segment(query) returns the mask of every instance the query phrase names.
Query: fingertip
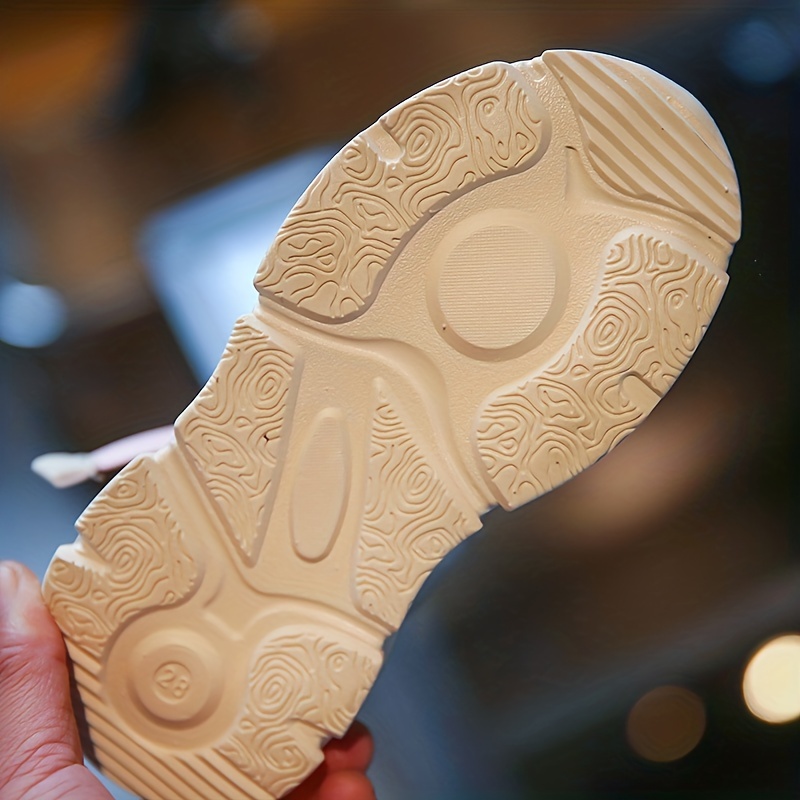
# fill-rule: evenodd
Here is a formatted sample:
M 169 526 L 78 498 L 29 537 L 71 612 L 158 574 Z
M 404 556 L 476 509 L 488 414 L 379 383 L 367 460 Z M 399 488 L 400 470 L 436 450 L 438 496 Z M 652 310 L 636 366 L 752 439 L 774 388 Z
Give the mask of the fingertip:
M 367 728 L 359 722 L 355 722 L 341 740 L 331 740 L 324 749 L 325 762 L 331 771 L 352 770 L 364 772 L 371 762 L 374 751 L 374 742 L 371 734 Z
M 12 561 L 1 561 L 0 566 L 0 626 L 9 634 L 16 637 L 45 639 L 52 642 L 61 652 L 63 648 L 61 637 L 45 605 L 38 579 L 30 569 L 20 563 Z
M 25 787 L 81 760 L 80 748 L 70 700 L 65 648 L 61 635 L 45 605 L 37 578 L 29 569 L 15 562 L 1 562 L 0 568 L 0 724 L 3 740 L 4 758 L 0 760 L 0 786 L 10 791 L 8 782 L 13 781 L 15 790 L 23 797 Z
M 323 761 L 306 779 L 287 795 L 282 800 L 319 800 L 319 792 L 322 785 L 329 775 L 327 764 Z
M 353 770 L 345 770 L 332 773 L 327 777 L 320 788 L 319 795 L 319 800 L 375 800 L 375 793 L 371 781 L 361 772 Z

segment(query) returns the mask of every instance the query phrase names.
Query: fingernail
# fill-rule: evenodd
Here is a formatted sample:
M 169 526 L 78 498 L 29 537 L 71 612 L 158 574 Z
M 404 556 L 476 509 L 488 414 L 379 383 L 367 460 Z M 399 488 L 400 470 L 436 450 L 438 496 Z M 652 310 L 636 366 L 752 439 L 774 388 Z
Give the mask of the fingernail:
M 30 612 L 38 608 L 42 603 L 41 591 L 38 582 L 31 572 L 18 563 L 4 560 L 0 565 L 0 621 L 6 629 L 12 629 L 22 633 L 28 633 L 32 628 L 30 617 Z

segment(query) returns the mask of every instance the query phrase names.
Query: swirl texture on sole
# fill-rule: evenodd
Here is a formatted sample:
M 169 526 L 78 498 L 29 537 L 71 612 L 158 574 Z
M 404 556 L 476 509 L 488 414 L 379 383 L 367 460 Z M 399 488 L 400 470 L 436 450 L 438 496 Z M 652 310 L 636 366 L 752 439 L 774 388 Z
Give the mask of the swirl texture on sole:
M 480 516 L 497 503 L 512 509 L 555 487 L 604 455 L 641 423 L 677 378 L 707 329 L 727 284 L 727 263 L 739 231 L 739 197 L 733 165 L 715 124 L 694 98 L 670 81 L 641 66 L 599 54 L 555 50 L 529 62 L 488 64 L 441 82 L 394 108 L 342 149 L 297 202 L 256 274 L 258 306 L 237 323 L 215 374 L 176 423 L 176 439 L 157 454 L 133 461 L 105 487 L 77 522 L 78 540 L 57 550 L 44 583 L 45 597 L 65 637 L 88 727 L 92 755 L 105 773 L 148 800 L 275 800 L 302 781 L 322 759 L 321 746 L 348 728 L 379 672 L 385 638 L 399 627 L 425 578 L 449 551 L 481 526 Z

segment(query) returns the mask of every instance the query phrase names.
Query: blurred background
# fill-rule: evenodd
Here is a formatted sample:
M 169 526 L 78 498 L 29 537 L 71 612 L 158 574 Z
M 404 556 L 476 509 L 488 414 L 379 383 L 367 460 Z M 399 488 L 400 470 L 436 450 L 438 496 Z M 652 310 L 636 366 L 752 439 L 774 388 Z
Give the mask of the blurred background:
M 571 798 L 797 798 L 800 793 L 800 537 L 796 522 L 795 399 L 798 286 L 791 278 L 789 231 L 797 222 L 800 7 L 797 2 L 480 2 L 476 0 L 206 0 L 168 2 L 0 2 L 0 557 L 21 559 L 42 576 L 55 546 L 75 537 L 71 524 L 101 485 L 94 482 L 58 492 L 28 470 L 31 458 L 49 450 L 86 451 L 133 432 L 171 423 L 215 366 L 234 318 L 253 304 L 252 274 L 284 215 L 334 149 L 414 91 L 481 62 L 529 58 L 554 47 L 597 49 L 644 63 L 690 89 L 718 121 L 739 172 L 745 227 L 730 265 L 731 283 L 715 320 L 687 371 L 644 426 L 593 469 L 516 513 L 491 512 L 483 529 L 446 558 L 423 589 L 360 716 L 374 731 L 378 748 L 371 774 L 381 800 Z

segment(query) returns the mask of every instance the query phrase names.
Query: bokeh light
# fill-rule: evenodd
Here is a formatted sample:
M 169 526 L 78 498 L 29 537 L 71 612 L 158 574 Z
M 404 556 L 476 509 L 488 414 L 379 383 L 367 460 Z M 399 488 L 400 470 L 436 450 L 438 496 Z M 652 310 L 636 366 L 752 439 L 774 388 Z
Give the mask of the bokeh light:
M 789 722 L 800 718 L 800 635 L 783 635 L 769 641 L 759 648 L 750 660 L 745 670 L 743 681 L 743 695 L 748 708 L 754 716 L 766 722 L 776 724 Z
M 46 286 L 28 284 L 17 281 L 9 281 L 0 287 L 0 341 L 17 347 L 30 348 L 43 347 L 55 341 L 62 333 L 66 325 L 67 312 L 64 302 L 56 291 Z
M 653 689 L 638 700 L 629 713 L 627 721 L 627 737 L 630 746 L 637 755 L 649 761 L 662 763 L 676 761 L 694 750 L 701 740 L 706 729 L 706 714 L 703 702 L 697 694 L 683 687 L 667 685 Z

